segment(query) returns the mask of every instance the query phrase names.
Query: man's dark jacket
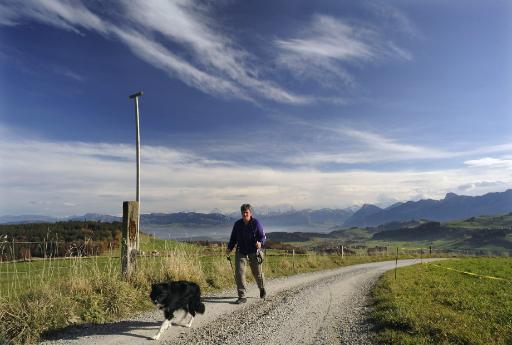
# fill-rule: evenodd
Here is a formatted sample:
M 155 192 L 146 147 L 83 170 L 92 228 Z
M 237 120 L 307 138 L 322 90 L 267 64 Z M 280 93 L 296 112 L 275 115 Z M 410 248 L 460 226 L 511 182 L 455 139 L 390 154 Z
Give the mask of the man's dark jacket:
M 244 224 L 243 219 L 239 219 L 239 220 L 235 222 L 228 245 L 228 250 L 231 251 L 234 247 L 236 243 L 237 247 L 237 251 L 245 255 L 249 254 L 256 253 L 257 250 L 256 245 L 256 241 L 264 244 L 266 240 L 266 236 L 263 227 L 259 221 L 255 218 L 251 218 L 247 224 Z

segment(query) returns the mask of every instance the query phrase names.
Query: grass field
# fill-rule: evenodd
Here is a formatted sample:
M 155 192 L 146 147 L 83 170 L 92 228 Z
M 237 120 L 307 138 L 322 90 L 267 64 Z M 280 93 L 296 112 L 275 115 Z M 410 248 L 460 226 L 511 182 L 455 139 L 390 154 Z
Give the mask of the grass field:
M 501 345 L 512 344 L 512 281 L 486 279 L 446 269 L 450 268 L 475 274 L 512 280 L 512 258 L 467 258 L 448 260 L 434 263 L 439 266 L 428 264 L 399 268 L 396 281 L 393 272 L 386 273 L 373 290 L 375 306 L 372 316 L 378 326 L 376 335 L 378 344 L 492 344 Z
M 232 268 L 226 258 L 224 247 L 203 247 L 187 243 L 157 239 L 150 237 L 141 237 L 141 251 L 159 255 L 139 257 L 137 273 L 128 281 L 123 280 L 120 273 L 120 264 L 119 251 L 112 251 L 100 257 L 86 257 L 44 260 L 35 260 L 28 262 L 0 263 L 0 343 L 22 344 L 37 341 L 41 335 L 70 325 L 90 322 L 95 323 L 102 323 L 128 316 L 136 312 L 147 310 L 153 307 L 147 297 L 151 283 L 160 281 L 185 279 L 197 282 L 204 292 L 220 290 L 234 287 Z M 263 265 L 264 274 L 268 278 L 277 277 L 361 263 L 394 259 L 394 256 L 346 256 L 342 259 L 340 255 L 320 255 L 312 253 L 292 256 L 278 250 L 268 250 Z M 511 273 L 500 268 L 495 271 L 473 264 L 473 269 L 495 275 Z M 400 259 L 411 258 L 411 255 L 400 255 Z
M 113 251 L 100 257 L 56 258 L 48 260 L 35 260 L 28 262 L 8 262 L 0 263 L 0 344 L 22 344 L 35 342 L 46 333 L 61 329 L 67 326 L 82 323 L 102 323 L 129 316 L 134 313 L 154 308 L 148 298 L 151 283 L 169 280 L 191 280 L 199 284 L 204 292 L 220 290 L 235 287 L 232 269 L 222 246 L 212 248 L 174 241 L 168 241 L 146 237 L 141 239 L 141 250 L 150 253 L 158 252 L 159 256 L 145 256 L 138 259 L 138 269 L 128 282 L 121 277 L 119 251 Z M 389 260 L 391 256 L 347 256 L 343 259 L 338 255 L 318 255 L 313 253 L 293 256 L 277 250 L 268 250 L 263 265 L 264 274 L 268 278 L 290 275 L 366 262 Z M 407 259 L 412 256 L 400 256 Z

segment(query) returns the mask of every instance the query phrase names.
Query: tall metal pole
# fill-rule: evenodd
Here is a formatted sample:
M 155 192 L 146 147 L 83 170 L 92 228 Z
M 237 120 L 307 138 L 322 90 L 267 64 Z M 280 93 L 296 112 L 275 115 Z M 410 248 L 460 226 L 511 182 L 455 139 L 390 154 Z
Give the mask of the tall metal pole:
M 141 210 L 140 201 L 140 139 L 139 120 L 139 116 L 138 97 L 142 96 L 143 92 L 141 91 L 136 93 L 129 96 L 130 99 L 134 99 L 135 110 L 136 132 L 136 199 L 139 208 L 139 212 L 137 218 L 137 250 L 139 250 L 139 244 L 140 214 Z

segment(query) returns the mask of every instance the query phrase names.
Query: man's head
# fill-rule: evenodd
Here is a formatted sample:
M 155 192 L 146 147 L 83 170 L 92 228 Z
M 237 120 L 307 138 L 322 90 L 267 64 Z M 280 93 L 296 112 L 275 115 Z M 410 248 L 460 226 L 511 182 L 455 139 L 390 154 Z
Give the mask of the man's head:
M 243 220 L 246 222 L 250 220 L 252 215 L 252 206 L 249 204 L 242 204 L 241 207 L 241 212 Z

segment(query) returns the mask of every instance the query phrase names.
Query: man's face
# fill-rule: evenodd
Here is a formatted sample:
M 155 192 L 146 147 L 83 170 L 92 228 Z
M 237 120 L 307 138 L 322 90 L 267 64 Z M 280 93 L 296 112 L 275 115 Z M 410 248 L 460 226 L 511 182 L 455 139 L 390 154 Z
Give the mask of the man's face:
M 248 221 L 251 219 L 252 214 L 250 210 L 245 210 L 242 212 L 242 216 L 243 220 L 247 222 Z

